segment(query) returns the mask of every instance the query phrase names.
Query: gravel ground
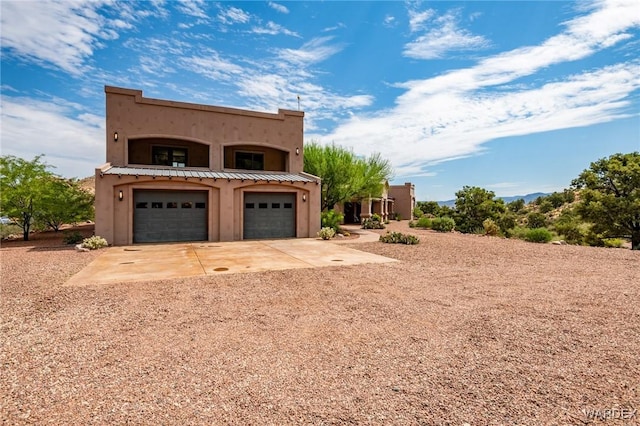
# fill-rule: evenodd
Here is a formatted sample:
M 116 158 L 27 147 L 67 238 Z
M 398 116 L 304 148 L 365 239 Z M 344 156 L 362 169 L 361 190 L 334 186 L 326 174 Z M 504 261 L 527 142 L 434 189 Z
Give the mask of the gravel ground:
M 628 250 L 546 245 L 487 237 L 409 230 L 405 221 L 389 226 L 421 236 L 421 245 L 403 246 L 378 243 L 351 243 L 347 246 L 401 260 L 397 263 L 277 271 L 87 287 L 62 287 L 63 283 L 100 253 L 78 253 L 62 245 L 58 237 L 2 244 L 0 417 L 5 424 L 447 424 L 457 425 L 526 424 L 584 424 L 590 422 L 582 410 L 610 410 L 608 416 L 629 417 L 640 405 L 640 253 Z M 632 419 L 604 421 L 610 424 L 639 424 L 639 411 Z

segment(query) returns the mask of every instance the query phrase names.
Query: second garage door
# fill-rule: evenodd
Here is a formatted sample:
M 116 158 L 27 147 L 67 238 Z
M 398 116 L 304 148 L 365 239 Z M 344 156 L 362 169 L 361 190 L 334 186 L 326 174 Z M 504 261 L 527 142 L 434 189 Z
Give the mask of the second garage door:
M 296 197 L 294 193 L 245 193 L 244 198 L 244 222 L 243 239 L 264 239 L 287 238 L 296 237 L 296 224 L 295 203 Z
M 200 241 L 207 240 L 208 235 L 207 228 L 207 191 L 202 191 L 137 190 L 134 194 L 134 243 L 153 242 Z

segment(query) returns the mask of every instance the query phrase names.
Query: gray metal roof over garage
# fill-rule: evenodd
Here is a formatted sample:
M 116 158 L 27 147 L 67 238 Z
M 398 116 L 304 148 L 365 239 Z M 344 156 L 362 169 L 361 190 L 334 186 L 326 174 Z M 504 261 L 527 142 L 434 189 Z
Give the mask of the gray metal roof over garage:
M 141 167 L 123 167 L 115 166 L 101 172 L 105 175 L 149 176 L 162 177 L 192 178 L 205 179 L 249 180 L 259 181 L 280 182 L 317 182 L 317 180 L 304 174 L 298 174 L 282 172 L 268 172 L 264 171 L 254 172 L 246 171 L 238 172 L 186 169 L 145 168 Z

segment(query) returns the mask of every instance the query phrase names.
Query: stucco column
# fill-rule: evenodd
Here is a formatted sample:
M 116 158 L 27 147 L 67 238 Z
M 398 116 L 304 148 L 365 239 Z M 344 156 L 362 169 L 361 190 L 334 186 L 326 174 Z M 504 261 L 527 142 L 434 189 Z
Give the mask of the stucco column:
M 234 217 L 235 219 L 234 208 L 234 188 L 230 185 L 222 185 L 220 188 L 219 205 L 217 206 L 219 209 L 219 235 L 220 241 L 234 241 Z M 240 199 L 240 205 L 242 203 Z M 239 216 L 239 212 L 236 212 Z
M 372 201 L 370 198 L 366 198 L 362 200 L 361 205 L 361 218 L 370 218 L 372 215 L 372 209 L 371 211 L 372 205 Z

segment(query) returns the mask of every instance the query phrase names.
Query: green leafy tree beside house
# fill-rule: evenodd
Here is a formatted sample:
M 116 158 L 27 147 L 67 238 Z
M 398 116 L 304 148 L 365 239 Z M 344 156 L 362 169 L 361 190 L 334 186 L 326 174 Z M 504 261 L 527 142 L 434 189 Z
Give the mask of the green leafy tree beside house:
M 50 227 L 57 231 L 63 223 L 73 223 L 93 218 L 93 196 L 81 189 L 76 180 L 63 179 L 49 171 L 50 166 L 42 161 L 42 156 L 36 156 L 33 160 L 29 161 L 13 156 L 1 156 L 0 161 L 0 211 L 3 216 L 7 216 L 22 228 L 23 238 L 27 242 L 32 226 Z

